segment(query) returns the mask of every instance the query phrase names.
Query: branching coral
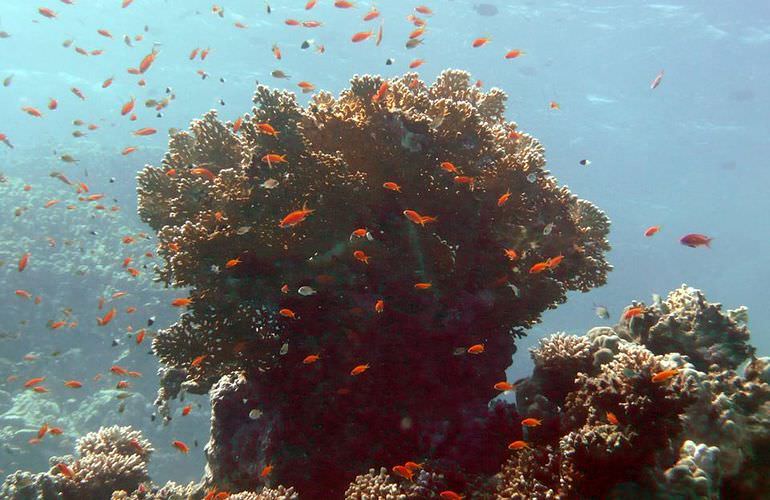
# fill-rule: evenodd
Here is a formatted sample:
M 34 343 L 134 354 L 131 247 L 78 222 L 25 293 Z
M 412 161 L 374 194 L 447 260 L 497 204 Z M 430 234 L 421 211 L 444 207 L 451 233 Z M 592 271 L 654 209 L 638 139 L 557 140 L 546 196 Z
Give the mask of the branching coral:
M 124 490 L 133 491 L 142 483 L 149 480 L 147 462 L 153 450 L 150 444 L 142 437 L 141 433 L 130 428 L 117 426 L 101 429 L 97 432 L 89 434 L 79 439 L 77 445 L 78 458 L 68 457 L 53 459 L 51 472 L 33 475 L 19 471 L 7 479 L 0 490 L 0 496 L 11 499 L 40 498 L 109 498 L 114 490 Z
M 140 216 L 157 231 L 165 264 L 158 277 L 170 285 L 191 287 L 192 303 L 178 323 L 158 334 L 153 347 L 165 365 L 186 370 L 188 381 L 203 389 L 227 374 L 242 372 L 249 388 L 225 383 L 239 398 L 242 391 L 272 422 L 249 439 L 264 445 L 252 463 L 231 452 L 240 425 L 248 425 L 248 409 L 226 390 L 216 397 L 212 449 L 223 463 L 239 463 L 236 469 L 212 467 L 215 481 L 252 490 L 258 483 L 252 468 L 274 462 L 274 478 L 304 490 L 339 492 L 362 468 L 426 456 L 441 448 L 462 457 L 461 444 L 442 447 L 464 423 L 487 418 L 486 406 L 515 349 L 513 341 L 546 310 L 564 301 L 568 290 L 587 290 L 605 282 L 608 221 L 602 212 L 558 185 L 546 172 L 543 147 L 503 118 L 505 94 L 496 88 L 487 93 L 472 86 L 467 73 L 447 70 L 429 87 L 412 74 L 388 80 L 370 76 L 355 77 L 338 98 L 321 91 L 302 109 L 290 93 L 258 87 L 253 108 L 236 134 L 211 112 L 171 139 L 162 167 L 147 167 L 139 176 Z M 478 343 L 486 347 L 482 357 L 465 354 L 463 349 Z M 351 369 L 360 364 L 370 367 L 362 376 L 350 376 Z M 321 355 L 314 364 L 302 364 L 306 355 Z M 533 264 L 549 262 L 542 272 L 530 272 Z M 216 413 L 216 404 L 233 411 Z

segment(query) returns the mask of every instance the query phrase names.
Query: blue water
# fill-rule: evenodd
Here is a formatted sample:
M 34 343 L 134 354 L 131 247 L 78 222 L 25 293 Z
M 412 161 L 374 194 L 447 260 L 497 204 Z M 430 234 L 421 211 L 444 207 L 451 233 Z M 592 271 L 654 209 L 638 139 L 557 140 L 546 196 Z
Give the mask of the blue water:
M 89 381 L 80 392 L 63 392 L 59 382 L 51 382 L 49 415 L 57 416 L 66 434 L 33 447 L 26 444 L 36 422 L 7 419 L 12 395 L 20 392 L 19 381 L 4 384 L 0 428 L 16 441 L 0 453 L 0 470 L 44 470 L 49 455 L 69 453 L 78 434 L 115 422 L 141 427 L 157 444 L 174 439 L 207 441 L 207 400 L 182 421 L 178 414 L 168 427 L 152 421 L 156 360 L 125 335 L 127 327 L 142 328 L 149 316 L 156 316 L 156 327 L 169 325 L 177 315 L 166 303 L 181 294 L 151 283 L 149 269 L 134 281 L 119 266 L 127 251 L 120 238 L 148 230 L 136 216 L 134 175 L 147 163 L 159 164 L 169 128 L 186 128 L 190 120 L 215 107 L 222 119 L 232 120 L 249 110 L 255 82 L 293 90 L 301 79 L 335 93 L 346 87 L 352 74 L 402 75 L 412 59 L 426 59 L 419 75 L 429 82 L 444 68 L 464 68 L 487 87 L 501 87 L 509 95 L 507 117 L 545 144 L 549 168 L 561 183 L 606 211 L 612 221 L 610 262 L 615 266 L 607 285 L 586 294 L 574 293 L 521 341 L 509 374 L 514 379 L 531 371 L 526 348 L 553 330 L 580 333 L 594 325 L 613 322 L 632 299 L 647 300 L 687 282 L 728 307 L 749 306 L 753 343 L 761 354 L 770 354 L 768 294 L 770 245 L 767 195 L 770 122 L 770 4 L 755 1 L 737 6 L 689 1 L 645 5 L 641 2 L 518 2 L 487 0 L 499 12 L 482 17 L 469 1 L 432 1 L 424 45 L 408 51 L 403 44 L 414 27 L 406 20 L 416 1 L 378 2 L 384 24 L 383 45 L 350 43 L 352 33 L 379 27 L 379 20 L 364 24 L 367 1 L 350 10 L 333 8 L 331 0 L 320 0 L 312 11 L 304 11 L 304 0 L 272 1 L 269 15 L 264 1 L 223 1 L 224 18 L 211 12 L 212 2 L 137 0 L 123 10 L 119 0 L 78 1 L 72 6 L 56 1 L 4 0 L 0 5 L 0 30 L 11 35 L 0 40 L 0 80 L 13 75 L 10 85 L 0 88 L 0 130 L 16 148 L 0 145 L 0 170 L 10 181 L 0 185 L 0 282 L 0 331 L 18 333 L 18 338 L 0 339 L 0 375 Z M 145 374 L 132 382 L 136 395 L 121 414 L 115 400 L 88 417 L 67 416 L 94 407 L 89 395 L 116 382 L 106 371 L 117 362 Z M 41 203 L 73 191 L 48 173 L 55 170 L 107 196 L 105 206 L 119 205 L 121 211 L 104 214 L 81 208 L 67 213 L 64 202 L 45 211 Z M 163 447 L 152 463 L 155 482 L 197 480 L 205 460 L 199 450 L 181 461 Z M 97 299 L 120 289 L 132 292 L 118 307 L 137 306 L 133 317 L 122 312 L 111 329 L 93 326 Z M 55 333 L 44 326 L 69 306 L 80 326 Z M 689 248 L 678 243 L 681 235 L 696 232 L 714 237 L 712 248 Z M 142 77 L 126 73 L 155 47 L 160 51 L 153 66 Z M 285 18 L 322 20 L 324 26 L 312 29 L 284 25 Z M 12 295 L 15 289 L 27 289 L 44 299 L 37 307 Z M 173 93 L 176 97 L 160 114 L 143 104 L 148 99 L 162 100 Z M 136 122 L 120 115 L 120 108 L 136 96 Z M 24 252 L 31 252 L 30 268 L 19 274 L 15 263 Z M 593 303 L 607 306 L 613 316 L 607 321 L 595 317 Z M 212 49 L 205 61 L 187 59 L 195 47 Z M 141 127 L 157 128 L 157 135 L 137 138 L 130 133 Z M 140 240 L 132 255 L 155 250 L 152 241 Z M 323 54 L 299 46 L 309 38 L 326 48 Z M 41 5 L 56 10 L 58 18 L 49 20 L 36 12 Z M 34 118 L 20 110 L 27 105 L 41 109 L 44 117 Z M 74 52 L 76 46 L 105 53 L 86 57 Z M 76 118 L 100 127 L 94 131 L 72 125 Z M 470 42 L 483 35 L 493 39 L 475 50 Z M 526 53 L 509 61 L 502 56 L 515 47 Z M 652 239 L 641 235 L 648 226 L 663 227 Z M 650 89 L 650 82 L 662 70 L 666 71 L 658 89 Z M 292 76 L 287 81 L 270 76 L 277 68 Z M 41 355 L 36 362 L 21 361 L 28 351 Z M 276 43 L 284 58 L 277 62 L 270 50 Z M 87 98 L 83 102 L 69 91 L 77 86 Z M 63 153 L 76 157 L 76 165 L 61 162 Z M 56 111 L 46 109 L 50 97 L 59 100 Z M 126 146 L 139 147 L 133 155 L 120 155 Z M 97 34 L 97 28 L 111 31 L 113 40 Z M 104 90 L 101 83 L 114 75 L 114 83 Z M 72 137 L 73 130 L 85 130 L 85 138 Z M 46 236 L 57 239 L 58 247 L 50 248 Z M 123 43 L 125 34 L 144 38 Z M 15 208 L 32 206 L 17 218 Z M 90 381 L 98 371 L 107 381 Z

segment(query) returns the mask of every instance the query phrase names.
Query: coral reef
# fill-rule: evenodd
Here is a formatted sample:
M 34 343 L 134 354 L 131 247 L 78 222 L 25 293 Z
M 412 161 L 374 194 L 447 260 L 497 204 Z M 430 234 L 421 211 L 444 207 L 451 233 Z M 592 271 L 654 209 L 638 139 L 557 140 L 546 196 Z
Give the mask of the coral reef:
M 521 383 L 516 395 L 519 413 L 542 418 L 543 423 L 527 432 L 528 448 L 517 450 L 502 469 L 497 493 L 502 498 L 575 498 L 598 497 L 621 498 L 636 496 L 659 498 L 759 498 L 768 492 L 766 459 L 770 433 L 770 401 L 767 358 L 752 357 L 742 376 L 732 368 L 752 354 L 745 308 L 723 312 L 720 305 L 708 303 L 703 293 L 684 285 L 638 315 L 626 317 L 614 327 L 596 327 L 582 337 L 559 334 L 545 338 L 531 352 L 535 365 L 533 376 Z
M 109 498 L 114 490 L 134 490 L 149 479 L 147 468 L 147 463 L 153 450 L 149 442 L 145 440 L 140 432 L 127 427 L 114 426 L 90 433 L 79 439 L 76 447 L 78 456 L 56 457 L 51 459 L 51 469 L 48 473 L 31 474 L 24 472 L 18 472 L 9 476 L 0 488 L 0 497 L 18 500 L 29 498 L 53 499 L 58 498 Z
M 483 423 L 495 417 L 486 407 L 515 350 L 514 340 L 546 310 L 564 301 L 568 290 L 588 290 L 605 282 L 608 221 L 602 212 L 558 185 L 545 168 L 542 145 L 503 118 L 505 94 L 496 88 L 486 92 L 472 86 L 468 73 L 447 70 L 429 87 L 412 74 L 387 80 L 372 76 L 355 77 L 338 98 L 321 91 L 302 109 L 292 93 L 257 87 L 254 105 L 237 132 L 210 113 L 172 137 L 161 167 L 147 167 L 138 176 L 139 214 L 157 233 L 164 265 L 157 277 L 168 285 L 190 287 L 191 302 L 176 324 L 158 333 L 152 346 L 164 365 L 185 372 L 185 385 L 199 392 L 214 387 L 212 437 L 207 448 L 212 482 L 234 490 L 254 490 L 260 483 L 256 470 L 273 463 L 271 481 L 294 485 L 300 493 L 318 491 L 339 495 L 360 470 L 427 456 L 450 460 L 474 473 L 493 473 L 505 451 L 496 431 Z M 483 444 L 487 459 L 468 452 L 464 443 Z M 483 344 L 481 357 L 466 352 L 469 346 Z M 350 371 L 359 364 L 369 370 L 355 377 Z M 161 406 L 174 391 L 163 390 L 158 402 Z

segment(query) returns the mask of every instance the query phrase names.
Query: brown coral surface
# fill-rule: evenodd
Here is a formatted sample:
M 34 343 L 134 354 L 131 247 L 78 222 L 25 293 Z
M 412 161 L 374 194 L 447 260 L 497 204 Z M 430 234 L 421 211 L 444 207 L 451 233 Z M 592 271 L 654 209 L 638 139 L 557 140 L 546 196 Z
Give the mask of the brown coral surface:
M 388 80 L 371 76 L 356 77 L 338 99 L 322 91 L 304 109 L 291 93 L 258 87 L 253 108 L 236 134 L 212 112 L 172 137 L 162 167 L 147 167 L 139 176 L 140 215 L 157 231 L 165 264 L 158 277 L 170 285 L 190 287 L 192 303 L 176 324 L 159 334 L 152 346 L 164 364 L 187 371 L 186 383 L 203 392 L 222 377 L 239 372 L 242 382 L 222 382 L 213 395 L 213 439 L 207 447 L 215 481 L 224 485 L 253 490 L 260 482 L 257 474 L 266 464 L 276 464 L 270 480 L 295 486 L 301 491 L 341 492 L 354 476 L 367 468 L 428 456 L 450 459 L 474 472 L 496 470 L 505 451 L 503 442 L 491 446 L 483 460 L 466 452 L 489 439 L 487 404 L 515 349 L 514 340 L 546 310 L 564 301 L 568 290 L 587 290 L 605 282 L 608 221 L 602 212 L 558 185 L 546 170 L 542 146 L 503 117 L 505 94 L 496 88 L 486 92 L 472 86 L 467 73 L 447 70 L 429 87 L 412 74 Z M 249 415 L 256 408 L 268 424 L 255 426 Z M 463 351 L 476 343 L 485 347 L 478 357 Z M 359 364 L 369 369 L 356 377 L 350 373 Z M 546 262 L 540 273 L 530 270 L 534 264 Z M 315 363 L 302 363 L 308 355 L 319 355 Z M 386 84 L 381 100 L 372 98 Z

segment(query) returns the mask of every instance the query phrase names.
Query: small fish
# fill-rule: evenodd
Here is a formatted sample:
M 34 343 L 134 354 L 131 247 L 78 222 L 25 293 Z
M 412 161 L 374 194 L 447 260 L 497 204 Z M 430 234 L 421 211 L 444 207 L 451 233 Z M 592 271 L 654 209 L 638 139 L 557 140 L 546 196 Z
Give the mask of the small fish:
M 278 311 L 278 312 L 281 316 L 292 319 L 298 319 L 298 317 L 295 312 L 291 309 L 287 308 L 283 308 Z
M 505 55 L 505 59 L 513 59 L 525 54 L 525 52 L 519 49 L 510 49 Z
M 681 371 L 679 368 L 664 370 L 653 374 L 651 378 L 651 382 L 656 383 L 662 383 L 669 380 L 681 372 Z
M 599 318 L 604 319 L 609 319 L 610 315 L 609 311 L 606 307 L 602 305 L 598 305 L 594 304 L 594 309 L 595 313 Z
M 696 248 L 700 246 L 704 246 L 710 249 L 710 244 L 713 238 L 707 236 L 702 234 L 692 233 L 684 236 L 680 239 L 680 243 L 684 245 L 692 248 Z
M 73 479 L 75 477 L 75 473 L 74 472 L 69 466 L 64 463 L 59 463 L 55 466 L 61 474 L 69 479 Z
M 529 446 L 527 442 L 522 440 L 512 441 L 508 446 L 508 449 L 513 450 L 520 450 L 526 448 L 530 447 Z
M 590 160 L 586 159 L 581 159 L 579 162 L 580 165 L 585 166 L 590 166 L 591 164 Z
M 177 440 L 173 440 L 172 443 L 173 447 L 174 447 L 181 452 L 181 453 L 186 454 L 189 452 L 189 448 L 184 442 Z
M 476 344 L 467 348 L 467 353 L 477 355 L 481 354 L 485 352 L 485 348 L 484 344 Z
M 653 80 L 650 85 L 650 89 L 653 90 L 659 86 L 663 78 L 664 74 L 664 70 L 661 70 L 656 76 Z
M 408 481 L 413 481 L 414 472 L 408 468 L 402 465 L 397 465 L 392 468 L 393 473 L 404 478 L 410 480 Z
M 539 426 L 542 424 L 542 420 L 530 417 L 522 420 L 521 425 L 525 426 L 526 427 L 534 427 Z
M 375 33 L 371 30 L 367 31 L 358 32 L 353 35 L 352 34 L 351 41 L 354 43 L 358 43 L 367 40 Z
M 384 310 L 384 301 L 381 299 L 380 299 L 376 301 L 374 309 L 375 309 L 375 312 L 379 314 L 383 312 Z
M 493 388 L 499 391 L 510 391 L 514 389 L 515 389 L 515 385 L 511 384 L 506 381 L 502 381 L 495 384 L 494 384 Z
M 66 163 L 76 163 L 80 160 L 78 160 L 71 155 L 67 154 L 65 154 L 60 157 L 61 161 L 62 161 Z
M 189 305 L 193 302 L 191 298 L 177 298 L 173 300 L 172 299 L 171 305 L 175 307 L 185 307 Z
M 68 380 L 63 383 L 66 387 L 75 389 L 76 388 L 80 388 L 83 386 L 82 382 L 81 382 L 77 380 Z
M 473 48 L 477 48 L 481 47 L 485 45 L 491 41 L 491 37 L 481 37 L 473 40 L 472 44 L 471 44 Z
M 316 290 L 309 286 L 305 285 L 306 286 L 301 286 L 298 290 L 298 294 L 304 296 L 310 296 L 316 294 L 317 292 Z
M 386 189 L 397 192 L 401 192 L 401 186 L 394 182 L 386 182 L 382 184 L 385 189 Z
M 10 86 L 13 80 L 14 75 L 10 75 L 3 80 L 3 86 L 6 87 Z
M 273 465 L 266 465 L 262 470 L 260 473 L 260 477 L 263 478 L 267 477 L 272 471 L 273 469 Z
M 607 411 L 606 413 L 606 417 L 608 422 L 613 425 L 618 425 L 619 421 L 615 414 L 613 412 Z
M 279 222 L 279 227 L 284 228 L 296 226 L 302 222 L 310 215 L 316 210 L 312 209 L 308 209 L 305 204 L 303 208 L 289 213 Z
M 314 363 L 320 359 L 320 355 L 314 354 L 313 355 L 309 355 L 304 358 L 302 362 L 304 363 L 302 364 L 310 364 Z
M 623 315 L 623 319 L 628 320 L 629 320 L 637 316 L 644 314 L 645 310 L 645 308 L 641 306 L 636 306 L 638 307 L 632 307 L 625 311 Z
M 292 77 L 281 70 L 275 70 L 271 72 L 271 76 L 278 79 L 289 79 Z
M 189 404 L 184 407 L 183 406 L 182 413 L 181 411 L 182 416 L 188 416 L 192 409 L 192 405 L 189 405 Z
M 360 364 L 362 365 L 358 365 L 351 370 L 350 375 L 353 376 L 357 376 L 363 373 L 370 368 L 370 365 L 366 364 Z
M 463 497 L 459 494 L 451 490 L 444 490 L 439 493 L 439 496 L 441 500 L 463 500 Z
M 655 225 L 657 226 L 651 226 L 646 229 L 643 233 L 645 237 L 650 237 L 654 235 L 660 231 L 661 227 L 660 225 Z

